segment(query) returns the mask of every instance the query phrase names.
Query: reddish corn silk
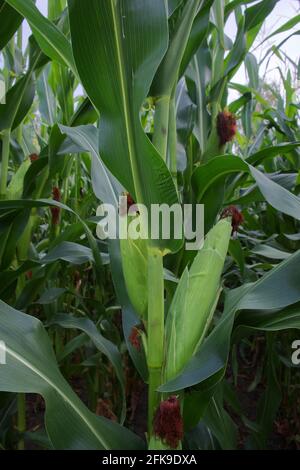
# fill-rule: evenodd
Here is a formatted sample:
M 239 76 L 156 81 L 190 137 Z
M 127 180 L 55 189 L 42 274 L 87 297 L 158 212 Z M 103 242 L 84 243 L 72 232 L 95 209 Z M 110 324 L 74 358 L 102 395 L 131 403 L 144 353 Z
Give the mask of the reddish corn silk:
M 26 277 L 28 280 L 32 279 L 32 275 L 33 275 L 32 271 L 28 271 L 27 273 L 26 271 Z
M 131 195 L 128 193 L 126 193 L 127 201 L 127 209 L 128 211 L 130 207 L 135 204 L 135 202 Z
M 123 211 L 124 208 L 122 206 L 122 210 L 120 210 L 120 214 L 123 215 L 127 215 L 128 211 L 129 211 L 130 207 L 137 205 L 136 204 L 134 200 L 130 194 L 131 193 L 126 192 L 121 195 L 125 196 L 127 199 L 127 212 L 124 211 L 124 214 Z
M 30 161 L 33 162 L 39 159 L 39 156 L 35 153 L 31 154 L 29 156 Z
M 108 419 L 112 421 L 118 421 L 117 417 L 116 416 L 112 410 L 112 405 L 110 401 L 106 399 L 106 400 L 100 398 L 98 401 L 96 410 L 96 414 L 99 416 L 103 416 Z
M 53 198 L 54 200 L 59 202 L 61 199 L 60 189 L 57 187 L 53 187 L 52 192 Z
M 138 328 L 134 327 L 132 329 L 129 337 L 129 341 L 134 348 L 138 351 L 141 351 L 140 334 L 140 332 Z
M 60 208 L 58 207 L 51 207 L 50 210 L 51 210 L 52 218 L 52 225 L 58 225 L 59 221 L 60 212 Z M 61 196 L 60 191 L 58 187 L 53 187 L 52 192 L 53 199 L 58 202 L 60 202 L 61 198 Z
M 221 213 L 221 218 L 231 217 L 232 221 L 232 234 L 236 233 L 238 230 L 239 226 L 243 223 L 244 219 L 244 217 L 242 213 L 233 205 L 231 205 L 223 210 L 222 215 Z
M 224 145 L 228 142 L 232 141 L 236 134 L 237 130 L 237 126 L 236 119 L 234 115 L 228 111 L 223 111 L 218 114 L 217 119 L 217 131 L 219 138 L 220 146 Z
M 176 449 L 179 445 L 183 438 L 183 419 L 181 413 L 180 406 L 180 402 L 176 396 L 171 396 L 165 400 L 161 402 L 158 408 L 154 417 L 153 428 L 155 436 L 159 438 L 172 449 Z

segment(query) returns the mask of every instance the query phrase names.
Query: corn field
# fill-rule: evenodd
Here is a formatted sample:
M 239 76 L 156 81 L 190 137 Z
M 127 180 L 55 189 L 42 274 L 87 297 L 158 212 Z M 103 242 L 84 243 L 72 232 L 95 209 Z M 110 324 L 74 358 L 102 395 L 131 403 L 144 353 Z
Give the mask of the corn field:
M 287 0 L 47 0 L 0 0 L 0 409 L 0 450 L 143 450 L 300 449 L 300 157 L 299 102 L 300 59 L 288 55 L 284 46 L 300 35 L 300 4 L 295 1 L 295 14 L 265 34 L 266 21 Z M 267 79 L 274 57 L 279 63 L 275 82 Z M 245 71 L 245 83 L 235 77 L 242 67 Z M 157 227 L 153 221 L 154 209 L 158 209 Z M 259 58 L 256 47 L 264 52 Z

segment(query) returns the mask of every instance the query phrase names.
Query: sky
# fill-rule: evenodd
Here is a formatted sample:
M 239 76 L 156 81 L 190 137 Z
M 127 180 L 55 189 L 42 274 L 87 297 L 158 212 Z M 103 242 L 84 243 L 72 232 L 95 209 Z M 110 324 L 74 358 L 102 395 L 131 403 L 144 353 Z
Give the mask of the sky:
M 261 41 L 291 18 L 300 13 L 300 0 L 280 0 L 275 7 L 273 11 L 266 20 L 263 28 L 258 38 L 254 44 L 254 53 L 258 60 L 262 58 L 267 49 L 273 45 L 279 44 L 283 39 L 291 33 L 291 31 L 279 34 L 274 37 L 260 46 Z M 295 62 L 298 63 L 300 56 L 300 35 L 290 38 L 281 49 Z M 270 82 L 279 80 L 279 75 L 277 67 L 283 63 L 274 55 L 269 63 L 265 78 Z M 233 40 L 236 33 L 236 22 L 232 14 L 227 21 L 225 32 Z M 242 65 L 232 81 L 242 84 L 247 84 L 247 79 L 244 66 Z M 36 4 L 43 14 L 47 14 L 47 6 L 48 0 L 37 0 Z M 27 23 L 23 30 L 24 38 L 24 42 L 27 40 L 30 30 Z M 265 74 L 266 62 L 262 65 L 261 74 Z M 231 98 L 234 98 L 235 92 L 231 92 Z M 293 30 L 300 29 L 298 24 Z
M 300 0 L 280 0 L 266 20 L 260 33 L 251 50 L 259 61 L 262 59 L 265 53 L 271 46 L 280 44 L 280 42 L 293 32 L 300 29 L 300 23 L 290 31 L 273 36 L 271 39 L 260 45 L 263 40 L 270 34 L 276 30 L 286 22 L 300 13 Z M 279 81 L 280 77 L 277 67 L 283 64 L 275 54 L 269 62 L 268 65 L 266 60 L 262 65 L 260 72 L 261 77 L 266 71 L 266 79 L 268 82 Z M 300 35 L 291 38 L 279 49 L 284 52 L 297 64 L 300 58 Z M 235 36 L 236 32 L 236 24 L 233 14 L 227 21 L 225 31 L 232 40 Z M 247 83 L 245 68 L 242 64 L 233 80 L 238 83 L 243 84 Z

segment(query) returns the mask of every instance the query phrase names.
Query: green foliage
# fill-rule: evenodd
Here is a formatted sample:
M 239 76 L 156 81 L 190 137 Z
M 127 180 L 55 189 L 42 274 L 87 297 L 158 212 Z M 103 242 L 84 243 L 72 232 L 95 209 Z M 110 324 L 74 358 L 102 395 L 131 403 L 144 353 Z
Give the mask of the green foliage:
M 5 85 L 5 99 L 0 102 L 0 342 L 5 341 L 7 365 L 0 364 L 0 449 L 10 449 L 31 447 L 63 449 L 167 449 L 167 444 L 155 436 L 153 422 L 159 403 L 175 393 L 180 403 L 184 427 L 183 449 L 269 448 L 274 424 L 297 413 L 293 407 L 300 372 L 291 361 L 291 345 L 300 329 L 300 291 L 299 284 L 300 230 L 299 173 L 300 167 L 299 98 L 299 63 L 282 48 L 291 37 L 298 36 L 299 13 L 263 36 L 265 20 L 278 5 L 278 0 L 187 0 L 87 0 L 49 1 L 47 16 L 43 16 L 33 0 L 0 0 L 0 79 Z M 136 221 L 149 228 L 140 204 L 191 205 L 193 214 L 197 203 L 204 204 L 205 241 L 199 252 L 187 250 L 183 238 L 176 238 L 172 226 L 170 239 L 165 239 L 160 230 L 158 240 L 97 239 L 98 204 L 110 203 L 118 213 L 120 196 L 127 191 L 140 207 Z M 147 385 L 148 423 L 144 422 L 144 440 L 135 435 L 135 421 L 139 412 L 135 399 L 138 390 L 143 390 L 142 381 Z M 28 422 L 29 394 L 42 395 L 47 408 L 32 429 Z M 249 415 L 241 395 L 255 392 L 256 417 Z M 223 210 L 233 205 L 242 213 L 239 222 L 221 219 Z M 274 55 L 279 64 L 277 83 L 266 80 Z M 219 128 L 218 113 L 232 114 L 231 129 Z M 236 83 L 235 73 L 245 64 L 247 83 Z M 27 43 L 23 43 L 23 19 L 27 20 L 32 33 Z M 284 446 L 299 446 L 299 437 L 290 435 Z M 271 40 L 260 61 L 255 50 Z M 241 379 L 251 371 L 251 382 L 241 390 Z M 227 35 L 229 23 L 236 27 L 236 34 Z

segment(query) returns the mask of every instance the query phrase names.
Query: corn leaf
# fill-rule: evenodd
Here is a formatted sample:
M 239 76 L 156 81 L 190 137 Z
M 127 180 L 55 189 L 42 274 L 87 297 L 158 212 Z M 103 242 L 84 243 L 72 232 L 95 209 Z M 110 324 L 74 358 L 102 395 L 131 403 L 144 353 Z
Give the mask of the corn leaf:
M 125 383 L 125 379 L 121 355 L 117 347 L 110 341 L 100 334 L 96 326 L 89 318 L 77 318 L 68 314 L 56 314 L 49 324 L 57 324 L 66 329 L 77 329 L 87 334 L 98 349 L 100 351 L 110 360 L 116 372 L 121 387 L 122 397 L 122 401 L 121 422 L 124 422 L 126 415 L 126 404 Z
M 262 194 L 267 202 L 274 208 L 299 220 L 300 220 L 300 198 L 295 195 L 278 184 L 256 168 L 240 158 L 234 156 L 226 155 L 214 158 L 209 162 L 196 169 L 193 175 L 193 183 L 197 196 L 197 200 L 201 201 L 206 191 L 215 184 L 220 179 L 227 175 L 238 172 L 243 172 L 250 173 L 256 182 Z M 280 153 L 280 147 L 273 151 Z
M 149 90 L 152 79 L 167 47 L 167 22 L 165 4 L 159 0 L 132 0 L 128 2 L 121 0 L 110 0 L 101 4 L 96 0 L 88 0 L 84 3 L 77 0 L 69 0 L 69 7 L 72 44 L 77 67 L 83 85 L 92 102 L 101 113 L 99 146 L 101 157 L 108 168 L 134 198 L 148 207 L 156 203 L 166 203 L 170 206 L 178 201 L 175 187 L 170 173 L 162 159 L 143 131 L 139 117 L 140 108 Z M 157 244 L 168 251 L 178 250 L 182 240 L 158 240 Z
M 90 412 L 73 391 L 60 372 L 47 334 L 41 322 L 35 318 L 21 313 L 0 301 L 0 337 L 5 344 L 6 364 L 1 366 L 0 381 L 0 391 L 35 393 L 42 395 L 46 402 L 45 422 L 48 435 L 55 449 L 134 449 L 142 447 L 140 439 L 128 430 L 113 422 L 97 416 Z
M 4 0 L 0 0 L 0 21 L 1 25 L 0 36 L 0 50 L 2 50 L 6 45 L 17 30 L 21 24 L 23 20 L 22 16 Z
M 92 166 L 91 173 L 93 189 L 95 194 L 99 200 L 105 203 L 109 203 L 118 208 L 118 196 L 121 195 L 122 189 L 121 187 L 102 161 L 99 154 L 98 142 L 99 138 L 99 132 L 97 128 L 91 125 L 87 125 L 74 127 L 69 127 L 60 125 L 60 130 L 70 138 L 77 146 L 76 152 L 89 152 L 92 157 Z
M 213 383 L 216 383 L 223 377 L 230 346 L 230 337 L 237 311 L 246 310 L 268 310 L 270 311 L 290 306 L 300 301 L 300 290 L 299 283 L 296 282 L 300 274 L 300 251 L 297 251 L 286 260 L 279 264 L 255 283 L 246 284 L 236 289 L 229 291 L 226 300 L 223 316 L 217 325 L 207 338 L 196 354 L 178 377 L 161 386 L 160 390 L 164 392 L 172 392 L 180 390 L 205 381 L 208 379 L 213 391 Z
M 73 72 L 76 76 L 76 68 L 74 64 L 74 61 L 70 44 L 68 40 L 60 30 L 49 20 L 43 16 L 35 5 L 32 0 L 7 0 L 7 3 L 12 7 L 27 20 L 38 43 L 43 52 L 53 60 L 57 61 L 63 65 L 67 65 Z

